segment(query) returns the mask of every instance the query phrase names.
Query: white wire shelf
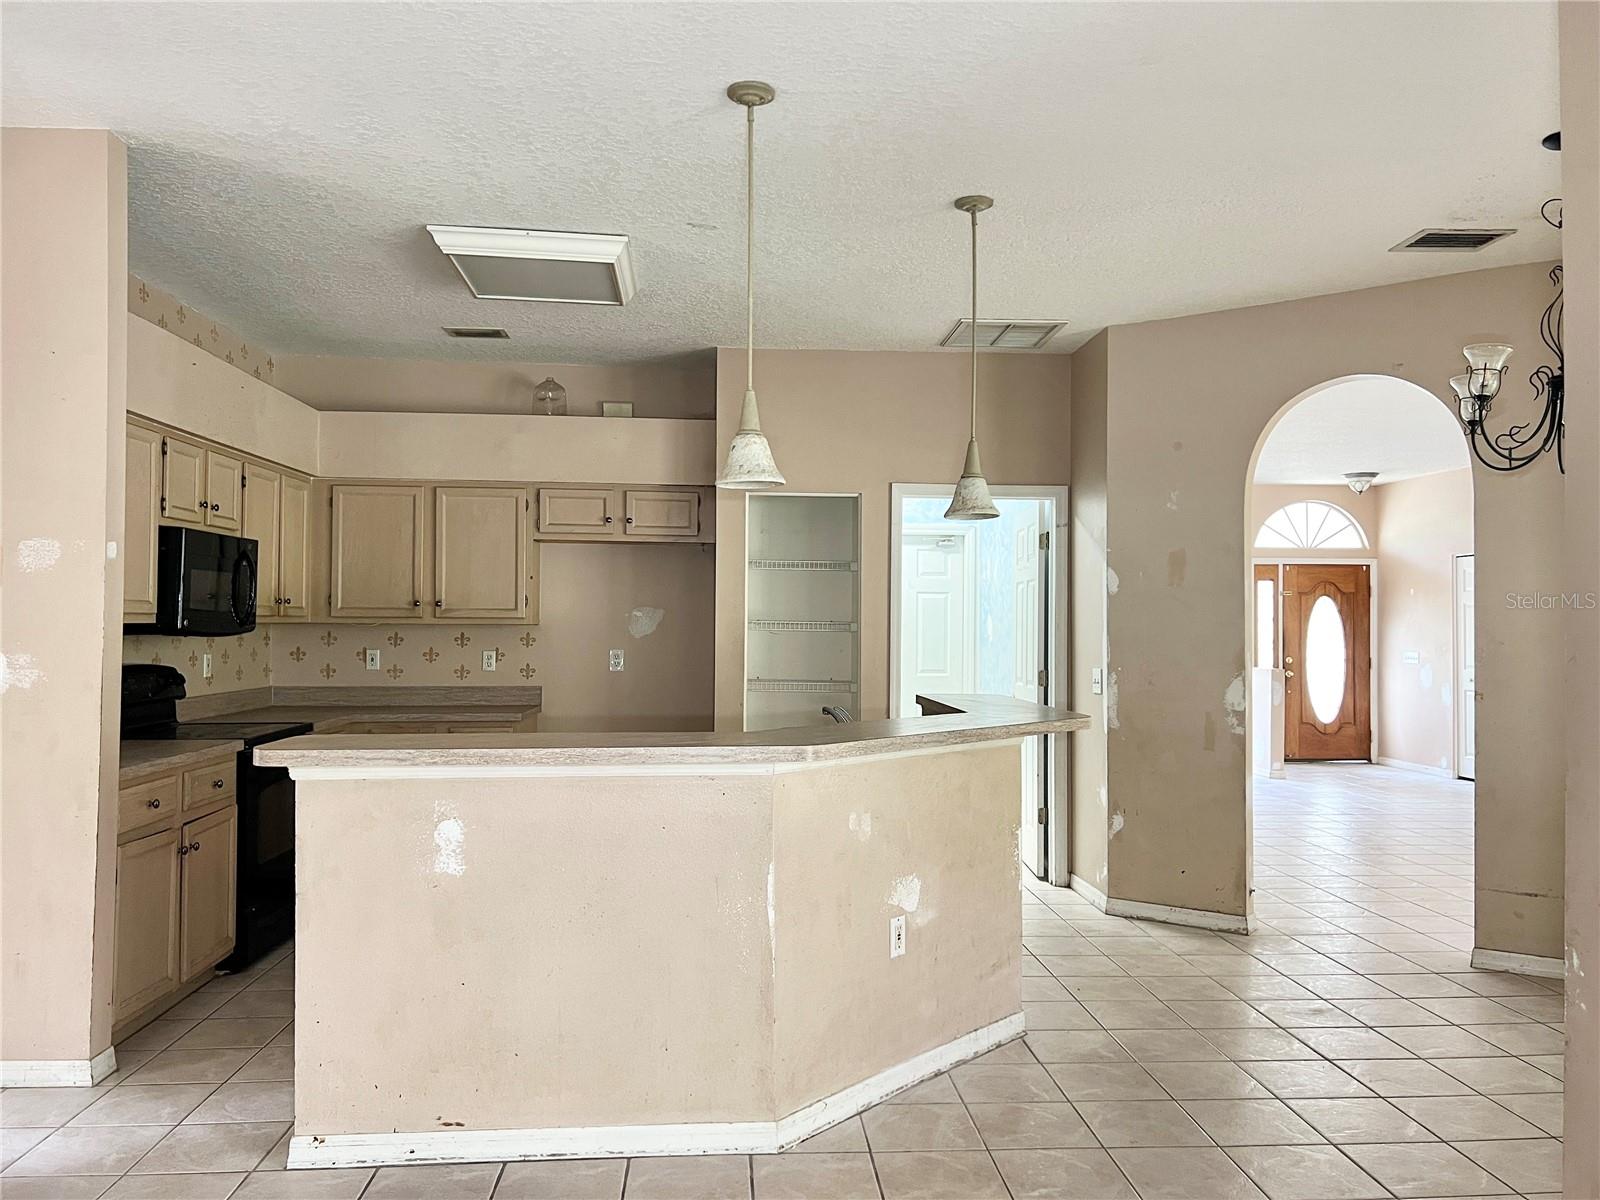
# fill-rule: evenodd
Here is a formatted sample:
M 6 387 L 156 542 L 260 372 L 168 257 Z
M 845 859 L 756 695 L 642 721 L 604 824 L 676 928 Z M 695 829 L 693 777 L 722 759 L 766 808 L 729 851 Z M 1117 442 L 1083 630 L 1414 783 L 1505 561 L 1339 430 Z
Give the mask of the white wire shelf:
M 858 565 L 857 561 L 841 560 L 762 559 L 750 559 L 748 564 L 751 569 L 762 570 L 822 571 L 857 571 Z
M 748 623 L 749 628 L 760 631 L 773 632 L 830 633 L 855 632 L 859 629 L 857 623 L 848 621 L 821 620 L 751 619 Z
M 843 680 L 783 679 L 752 678 L 747 680 L 747 690 L 754 692 L 777 693 L 827 693 L 840 694 L 857 692 L 856 682 Z

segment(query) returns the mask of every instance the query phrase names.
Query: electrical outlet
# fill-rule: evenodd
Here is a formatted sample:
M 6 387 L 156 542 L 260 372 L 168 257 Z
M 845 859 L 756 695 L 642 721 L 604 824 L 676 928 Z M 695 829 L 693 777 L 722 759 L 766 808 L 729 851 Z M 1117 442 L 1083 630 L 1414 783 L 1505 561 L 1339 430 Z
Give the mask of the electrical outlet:
M 492 672 L 497 669 L 498 655 L 495 650 L 486 650 L 482 652 L 481 663 L 482 670 L 486 672 Z
M 380 651 L 376 649 L 367 649 L 365 652 L 365 668 L 370 671 L 375 671 L 380 669 Z
M 624 669 L 624 653 L 622 649 L 610 649 L 608 657 L 608 667 L 611 672 L 622 672 Z
M 1101 668 L 1093 668 L 1091 671 L 1091 690 L 1092 694 L 1097 695 L 1103 694 L 1104 687 L 1103 680 L 1103 672 Z
M 902 914 L 892 918 L 890 922 L 890 938 L 889 955 L 891 959 L 903 956 L 906 951 L 906 917 Z
M 202 656 L 202 677 L 208 680 L 213 677 L 213 655 L 205 652 Z

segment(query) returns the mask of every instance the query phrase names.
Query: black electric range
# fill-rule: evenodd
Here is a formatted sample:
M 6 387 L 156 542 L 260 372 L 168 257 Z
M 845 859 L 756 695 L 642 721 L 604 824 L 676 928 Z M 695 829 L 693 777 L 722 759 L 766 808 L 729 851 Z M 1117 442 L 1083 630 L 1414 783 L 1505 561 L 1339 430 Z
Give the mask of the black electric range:
M 292 936 L 294 919 L 294 786 L 287 769 L 255 765 L 252 750 L 262 744 L 312 732 L 311 724 L 300 722 L 239 722 L 222 719 L 178 723 L 175 702 L 185 696 L 186 680 L 173 667 L 129 665 L 123 671 L 122 736 L 126 739 L 239 740 L 245 747 L 237 756 L 237 793 L 238 815 L 236 944 L 233 952 L 217 966 L 220 971 L 239 971 Z

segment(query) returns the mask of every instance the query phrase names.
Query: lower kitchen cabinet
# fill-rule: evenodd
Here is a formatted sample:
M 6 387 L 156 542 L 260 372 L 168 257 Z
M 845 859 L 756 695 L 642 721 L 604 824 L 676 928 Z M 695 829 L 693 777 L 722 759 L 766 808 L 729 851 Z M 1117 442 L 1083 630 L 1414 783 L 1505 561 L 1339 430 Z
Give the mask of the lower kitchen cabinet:
M 203 983 L 212 967 L 231 952 L 235 939 L 237 874 L 236 869 L 238 815 L 234 785 L 235 761 L 231 753 L 187 770 L 148 776 L 121 789 L 115 894 L 113 1004 L 113 1036 L 121 1038 Z

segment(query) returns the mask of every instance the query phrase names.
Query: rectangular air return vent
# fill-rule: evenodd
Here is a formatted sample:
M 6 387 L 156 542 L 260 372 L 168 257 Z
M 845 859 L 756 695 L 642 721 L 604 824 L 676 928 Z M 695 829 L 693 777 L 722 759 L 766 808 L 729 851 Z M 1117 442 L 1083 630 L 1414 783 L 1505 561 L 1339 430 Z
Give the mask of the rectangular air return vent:
M 978 323 L 977 340 L 979 349 L 1039 350 L 1068 324 L 1063 321 L 979 319 Z M 939 343 L 941 347 L 960 349 L 970 345 L 971 331 L 971 319 L 959 319 Z
M 1400 251 L 1466 252 L 1479 250 L 1516 232 L 1512 229 L 1429 228 L 1421 231 L 1391 248 L 1391 252 Z
M 509 333 L 505 328 L 485 327 L 442 327 L 444 332 L 451 338 L 470 339 L 509 339 Z
M 635 285 L 626 235 L 430 225 L 426 227 L 439 248 L 451 260 L 475 296 L 484 299 L 536 301 L 621 306 L 633 296 Z

